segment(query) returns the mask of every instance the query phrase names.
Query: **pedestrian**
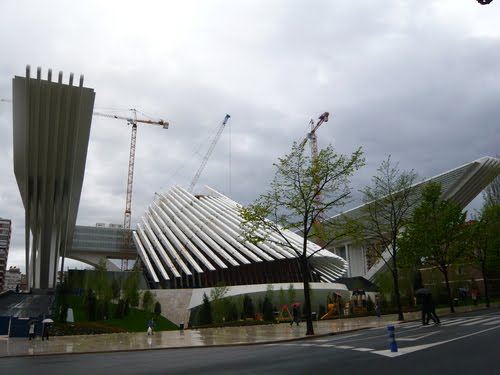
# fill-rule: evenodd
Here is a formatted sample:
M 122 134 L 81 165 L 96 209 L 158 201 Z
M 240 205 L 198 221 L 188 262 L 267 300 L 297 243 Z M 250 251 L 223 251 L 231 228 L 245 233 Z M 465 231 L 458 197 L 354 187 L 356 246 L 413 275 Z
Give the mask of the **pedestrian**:
M 34 341 L 35 337 L 35 330 L 36 324 L 35 326 L 35 321 L 31 321 L 29 327 L 29 340 L 33 339 Z
M 292 326 L 294 322 L 295 322 L 298 327 L 299 323 L 299 312 L 298 307 L 295 303 L 293 306 L 292 315 L 293 319 L 290 324 Z
M 422 312 L 421 310 L 422 321 L 422 325 L 428 325 L 429 318 L 431 306 L 430 308 L 430 294 L 424 294 L 421 296 Z
M 374 307 L 377 318 L 381 316 L 380 303 L 380 299 L 378 294 L 376 295 L 375 296 L 375 305 Z
M 477 299 L 478 293 L 476 289 L 472 289 L 471 292 L 471 296 L 473 303 L 474 306 L 477 306 Z
M 45 339 L 49 340 L 49 330 L 50 324 L 48 323 L 44 323 L 42 326 L 42 342 Z
M 147 334 L 150 335 L 154 335 L 155 322 L 154 321 L 152 317 L 148 322 L 148 327 Z
M 423 307 L 422 312 L 423 324 L 428 326 L 430 319 L 432 319 L 435 325 L 440 324 L 440 320 L 437 315 L 435 311 L 436 304 L 435 303 L 433 299 L 431 294 L 427 294 L 423 296 Z M 425 314 L 424 312 L 425 309 Z

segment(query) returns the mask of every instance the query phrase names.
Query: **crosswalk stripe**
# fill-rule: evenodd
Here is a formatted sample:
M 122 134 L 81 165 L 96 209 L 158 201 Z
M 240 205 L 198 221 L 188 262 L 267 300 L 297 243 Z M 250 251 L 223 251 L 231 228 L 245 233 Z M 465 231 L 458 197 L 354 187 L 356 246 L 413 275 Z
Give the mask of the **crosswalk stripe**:
M 482 320 L 479 322 L 475 321 L 469 322 L 462 324 L 462 326 L 468 326 L 480 324 L 484 324 L 492 320 L 497 320 L 500 318 L 498 317 L 489 317 L 491 318 L 486 318 Z
M 363 348 L 354 348 L 354 350 L 364 352 L 372 351 L 375 349 L 369 348 L 365 348 L 361 347 Z
M 497 317 L 496 320 L 490 321 L 483 324 L 484 325 L 491 325 L 500 324 L 500 317 Z
M 470 319 L 465 318 L 451 323 L 448 322 L 442 323 L 442 326 L 450 326 L 457 325 L 470 322 L 474 322 L 475 323 L 483 319 L 483 317 L 478 317 Z

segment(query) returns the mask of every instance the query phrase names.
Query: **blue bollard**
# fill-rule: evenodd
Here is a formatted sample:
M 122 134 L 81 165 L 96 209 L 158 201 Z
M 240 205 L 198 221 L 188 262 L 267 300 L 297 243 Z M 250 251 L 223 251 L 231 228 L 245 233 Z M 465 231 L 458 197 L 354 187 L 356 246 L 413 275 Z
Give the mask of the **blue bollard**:
M 387 328 L 389 332 L 389 336 L 390 348 L 391 352 L 398 352 L 397 345 L 395 338 L 395 327 L 392 325 L 388 325 Z

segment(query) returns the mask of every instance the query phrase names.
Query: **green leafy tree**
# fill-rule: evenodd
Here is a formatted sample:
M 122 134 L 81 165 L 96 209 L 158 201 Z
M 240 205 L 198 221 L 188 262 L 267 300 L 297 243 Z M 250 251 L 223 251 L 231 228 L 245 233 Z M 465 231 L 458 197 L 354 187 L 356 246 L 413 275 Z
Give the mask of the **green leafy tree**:
M 365 163 L 360 148 L 348 156 L 336 153 L 331 145 L 321 151 L 313 158 L 305 155 L 304 147 L 294 142 L 290 153 L 281 158 L 275 163 L 276 173 L 268 192 L 261 195 L 253 204 L 240 210 L 243 239 L 255 244 L 265 241 L 272 242 L 287 249 L 296 256 L 300 265 L 304 290 L 304 313 L 306 317 L 306 335 L 314 335 L 311 312 L 311 302 L 309 285 L 310 279 L 310 259 L 316 252 L 325 248 L 335 240 L 345 235 L 345 228 L 335 228 L 332 223 L 327 226 L 320 224 L 321 220 L 347 203 L 351 198 L 350 176 Z M 285 230 L 300 230 L 303 239 L 300 243 L 291 241 Z M 307 241 L 313 239 L 322 245 L 317 251 L 311 251 Z
M 155 316 L 156 315 L 158 316 L 161 315 L 162 311 L 161 304 L 159 301 L 156 301 L 154 309 Z
M 266 321 L 273 321 L 274 319 L 274 312 L 273 307 L 270 296 L 266 294 L 263 301 L 262 306 L 262 311 L 263 319 Z
M 366 187 L 362 190 L 364 203 L 362 215 L 356 220 L 360 228 L 355 232 L 362 236 L 358 239 L 371 244 L 368 248 L 371 257 L 383 261 L 391 274 L 397 311 L 399 320 L 404 320 L 401 298 L 399 279 L 400 266 L 398 262 L 398 243 L 403 227 L 411 216 L 411 212 L 419 200 L 419 196 L 412 187 L 415 182 L 417 175 L 413 170 L 408 172 L 399 170 L 399 163 L 393 164 L 390 156 L 380 164 L 377 175 L 373 176 L 371 185 Z
M 213 321 L 217 323 L 224 321 L 227 317 L 227 313 L 226 309 L 227 305 L 224 300 L 224 298 L 229 291 L 229 287 L 222 284 L 218 284 L 217 286 L 211 289 L 210 294 L 210 298 L 212 309 L 212 315 Z
M 154 294 L 149 290 L 145 290 L 142 296 L 142 306 L 144 310 L 150 312 L 152 311 L 155 304 L 155 299 Z
M 289 304 L 296 302 L 296 298 L 297 292 L 293 284 L 289 284 L 287 291 L 288 303 Z
M 201 325 L 207 325 L 212 324 L 213 320 L 212 319 L 212 311 L 211 302 L 205 292 L 203 295 L 203 303 L 200 309 L 199 314 L 199 321 Z
M 121 295 L 121 285 L 119 281 L 120 280 L 115 279 L 111 282 L 112 296 L 113 300 L 116 300 L 120 299 Z
M 283 305 L 286 304 L 286 293 L 285 291 L 281 286 L 278 293 L 279 297 L 279 304 L 280 302 L 279 308 L 282 308 Z
M 129 271 L 127 276 L 123 284 L 123 290 L 124 308 L 123 315 L 126 316 L 128 311 L 130 307 L 135 307 L 139 306 L 140 299 L 139 288 L 139 272 L 135 270 Z
M 243 300 L 243 314 L 245 318 L 252 318 L 252 320 L 255 316 L 255 309 L 253 303 L 252 298 L 246 294 L 245 293 Z
M 483 197 L 485 201 L 485 205 L 488 206 L 500 205 L 500 175 L 499 175 L 489 184 L 483 192 Z
M 449 268 L 460 261 L 464 251 L 465 229 L 466 212 L 462 212 L 461 207 L 455 203 L 441 198 L 441 185 L 430 181 L 423 189 L 421 202 L 415 209 L 411 221 L 406 227 L 400 242 L 400 251 L 402 256 L 411 262 L 420 261 L 424 266 L 437 268 L 441 273 L 444 279 L 451 312 L 455 312 L 449 278 Z
M 466 259 L 470 264 L 481 272 L 483 280 L 486 304 L 490 308 L 490 303 L 488 283 L 488 272 L 500 268 L 500 204 L 495 204 L 491 202 L 485 204 L 481 211 L 478 221 L 471 224 L 467 228 L 469 233 L 468 237 L 469 245 L 465 254 Z

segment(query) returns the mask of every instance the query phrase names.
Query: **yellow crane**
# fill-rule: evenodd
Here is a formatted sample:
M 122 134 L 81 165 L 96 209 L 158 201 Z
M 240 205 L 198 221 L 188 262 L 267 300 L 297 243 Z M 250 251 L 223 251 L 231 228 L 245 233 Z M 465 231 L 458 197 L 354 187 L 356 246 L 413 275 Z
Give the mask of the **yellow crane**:
M 128 271 L 128 262 L 129 256 L 128 252 L 131 242 L 131 235 L 130 231 L 131 223 L 131 207 L 132 197 L 133 179 L 135 159 L 136 140 L 137 136 L 137 124 L 140 123 L 162 126 L 164 130 L 169 128 L 169 122 L 163 120 L 137 119 L 137 109 L 131 109 L 134 117 L 128 117 L 96 112 L 92 115 L 97 116 L 111 118 L 128 121 L 126 122 L 132 126 L 129 160 L 127 183 L 126 202 L 124 216 L 124 234 L 121 258 L 121 271 Z

